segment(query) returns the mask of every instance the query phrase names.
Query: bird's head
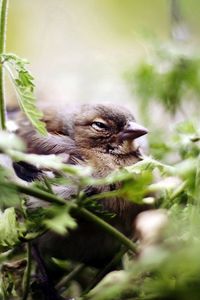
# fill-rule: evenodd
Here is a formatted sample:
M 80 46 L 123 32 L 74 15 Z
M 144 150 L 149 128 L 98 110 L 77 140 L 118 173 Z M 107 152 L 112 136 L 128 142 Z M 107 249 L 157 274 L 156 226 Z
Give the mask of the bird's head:
M 96 151 L 96 152 L 107 153 L 115 155 L 126 155 L 137 150 L 138 146 L 136 146 L 135 140 L 143 135 L 147 134 L 148 130 L 144 127 L 136 123 L 134 116 L 127 110 L 118 106 L 112 105 L 103 105 L 83 105 L 81 108 L 81 112 L 77 113 L 74 120 L 74 138 L 77 145 L 80 149 L 92 149 Z

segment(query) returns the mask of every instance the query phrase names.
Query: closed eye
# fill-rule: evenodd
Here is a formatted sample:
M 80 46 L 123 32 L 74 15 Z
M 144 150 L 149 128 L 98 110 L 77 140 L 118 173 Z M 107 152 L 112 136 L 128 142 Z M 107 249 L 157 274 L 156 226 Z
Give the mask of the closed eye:
M 98 131 L 108 130 L 108 125 L 102 122 L 98 121 L 94 121 L 91 126 L 93 126 L 91 127 Z

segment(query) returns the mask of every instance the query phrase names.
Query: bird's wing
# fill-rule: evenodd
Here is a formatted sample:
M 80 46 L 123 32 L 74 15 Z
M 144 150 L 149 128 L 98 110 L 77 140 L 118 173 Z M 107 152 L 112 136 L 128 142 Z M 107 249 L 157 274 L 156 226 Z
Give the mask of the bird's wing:
M 50 108 L 45 109 L 46 112 L 43 117 L 42 121 L 46 123 L 46 126 L 48 133 L 45 137 L 38 133 L 23 113 L 19 113 L 17 117 L 17 122 L 18 128 L 17 133 L 24 141 L 26 145 L 28 153 L 41 154 L 45 155 L 52 154 L 56 154 L 56 155 L 64 153 L 67 154 L 65 161 L 70 164 L 77 164 L 81 158 L 75 146 L 74 140 L 69 136 L 68 131 L 68 125 L 67 125 L 70 120 L 64 119 L 57 111 Z M 15 162 L 13 166 L 17 176 L 26 181 L 32 181 L 40 178 L 43 174 L 42 170 L 40 170 L 32 165 L 24 162 Z
M 24 141 L 27 147 L 27 153 L 44 154 L 54 154 L 65 153 L 69 154 L 75 150 L 75 145 L 74 141 L 68 134 L 67 128 L 66 123 L 67 125 L 67 119 L 65 124 L 63 118 L 60 118 L 56 110 L 47 109 L 42 121 L 45 122 L 48 133 L 48 136 L 43 136 L 38 133 L 24 115 L 20 114 L 17 119 L 18 128 L 17 133 Z

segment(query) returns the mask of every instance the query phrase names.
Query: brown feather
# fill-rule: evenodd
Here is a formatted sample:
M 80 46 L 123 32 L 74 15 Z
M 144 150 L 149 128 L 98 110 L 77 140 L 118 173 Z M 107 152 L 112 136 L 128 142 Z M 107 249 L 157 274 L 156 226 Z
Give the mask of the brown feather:
M 68 112 L 65 110 L 53 110 L 48 108 L 44 110 L 44 116 L 43 120 L 46 124 L 48 132 L 48 136 L 44 137 L 38 134 L 28 121 L 22 116 L 17 120 L 20 128 L 18 133 L 25 141 L 27 145 L 27 151 L 30 153 L 45 154 L 56 154 L 65 153 L 69 154 L 69 159 L 68 163 L 85 165 L 93 168 L 93 176 L 97 178 L 105 177 L 115 170 L 124 166 L 131 165 L 142 159 L 140 153 L 138 146 L 134 140 L 129 139 L 122 141 L 118 138 L 128 123 L 135 120 L 132 114 L 122 108 L 106 105 L 83 105 L 76 110 Z M 97 266 L 106 263 L 118 249 L 120 245 L 118 241 L 100 229 L 95 224 L 82 220 L 79 216 L 78 220 L 79 228 L 67 236 L 60 236 L 50 231 L 38 239 L 38 245 L 43 256 L 49 260 L 52 256 L 65 259 L 70 259 L 83 262 Z M 133 224 L 137 214 L 147 208 L 133 203 L 119 197 L 115 197 L 108 199 L 104 199 L 100 201 L 104 209 L 116 215 L 108 221 L 112 225 L 129 237 L 133 236 Z M 64 187 L 57 187 L 56 192 L 66 199 L 70 199 L 75 190 Z M 113 187 L 107 186 L 101 187 L 90 187 L 90 194 L 92 195 L 110 190 Z M 97 128 L 102 125 L 107 127 L 107 129 Z M 103 119 L 103 124 L 97 125 Z

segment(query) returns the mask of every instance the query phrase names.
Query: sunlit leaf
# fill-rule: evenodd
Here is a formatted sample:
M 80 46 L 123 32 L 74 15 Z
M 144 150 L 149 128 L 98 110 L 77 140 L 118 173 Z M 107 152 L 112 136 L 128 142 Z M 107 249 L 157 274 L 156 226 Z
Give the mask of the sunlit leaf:
M 9 178 L 11 174 L 10 174 L 9 170 L 5 169 L 4 168 L 0 166 L 0 203 L 0 207 L 4 207 L 15 206 L 15 205 L 20 203 L 20 196 L 16 191 L 15 187 L 9 184 L 7 184 L 9 180 L 8 178 Z
M 47 214 L 48 217 L 45 219 L 43 223 L 45 224 L 47 228 L 60 234 L 66 234 L 69 228 L 70 229 L 75 229 L 77 225 L 75 221 L 71 216 L 69 212 L 69 207 L 58 207 L 54 206 L 46 210 Z
M 39 133 L 45 136 L 47 133 L 45 125 L 41 120 L 43 115 L 37 108 L 35 104 L 36 100 L 34 93 L 34 88 L 35 86 L 33 81 L 34 79 L 29 71 L 26 66 L 28 62 L 20 58 L 14 54 L 3 54 L 0 58 L 3 64 L 8 71 L 14 85 L 17 95 L 20 106 L 30 121 Z
M 62 171 L 68 174 L 73 175 L 79 176 L 84 178 L 85 176 L 87 179 L 87 176 L 91 175 L 92 169 L 93 168 L 88 167 L 84 167 L 76 165 L 75 166 L 63 163 L 63 158 L 62 156 L 54 155 L 55 154 L 45 155 L 29 154 L 14 150 L 7 151 L 7 152 L 14 161 L 24 161 L 31 164 L 36 166 L 37 168 L 41 168 L 53 170 Z
M 12 208 L 7 208 L 4 212 L 0 212 L 0 249 L 2 250 L 6 250 L 10 248 L 11 248 L 19 243 L 19 237 L 20 229 L 18 221 L 17 223 L 16 214 L 14 208 L 10 207 Z
M 0 151 L 5 152 L 8 150 L 13 149 L 17 150 L 21 150 L 21 151 L 25 150 L 25 148 L 24 144 L 21 139 L 14 134 L 6 132 L 0 132 Z

